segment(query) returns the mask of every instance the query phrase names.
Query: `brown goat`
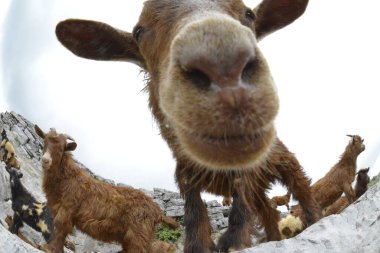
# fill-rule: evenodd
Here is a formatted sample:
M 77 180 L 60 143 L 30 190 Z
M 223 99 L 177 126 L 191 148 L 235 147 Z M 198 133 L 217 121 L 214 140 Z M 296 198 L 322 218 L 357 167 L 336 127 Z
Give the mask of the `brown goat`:
M 252 210 L 266 230 L 268 240 L 281 240 L 277 224 L 279 217 L 277 212 L 270 204 L 265 192 L 272 182 L 278 180 L 287 186 L 294 197 L 300 201 L 310 223 L 318 219 L 320 212 L 315 201 L 311 196 L 308 180 L 295 157 L 277 137 L 274 124 L 279 105 L 277 94 L 268 66 L 256 43 L 269 34 L 288 25 L 302 15 L 307 5 L 308 0 L 263 0 L 259 6 L 253 10 L 245 6 L 241 0 L 212 1 L 164 0 L 147 0 L 139 20 L 132 33 L 122 31 L 100 22 L 72 19 L 57 24 L 56 33 L 61 43 L 78 56 L 98 60 L 120 60 L 132 62 L 142 67 L 148 76 L 149 105 L 155 118 L 158 122 L 162 135 L 170 147 L 177 162 L 176 171 L 176 181 L 185 200 L 185 217 L 186 235 L 184 253 L 201 253 L 212 252 L 215 248 L 206 209 L 201 198 L 201 190 L 227 197 L 235 196 L 230 217 L 229 228 L 219 241 L 216 250 L 226 252 L 230 249 L 239 249 L 251 245 L 249 223 L 256 219 L 241 215 L 242 210 Z M 241 197 L 232 184 L 236 178 L 244 178 L 245 191 Z
M 320 179 L 311 186 L 312 195 L 318 203 L 321 209 L 323 210 L 332 204 L 341 197 L 343 192 L 348 199 L 349 203 L 353 202 L 355 198 L 355 193 L 351 186 L 353 181 L 355 180 L 356 170 L 356 161 L 359 154 L 365 150 L 364 140 L 359 135 L 347 135 L 351 138 L 344 152 L 341 156 L 340 160 L 336 163 L 324 177 Z M 297 217 L 300 217 L 306 226 L 306 218 L 300 206 L 296 205 L 291 207 L 291 214 Z
M 368 188 L 368 184 L 370 181 L 370 179 L 368 175 L 369 167 L 365 169 L 361 169 L 357 174 L 355 186 L 355 200 L 356 200 L 360 197 L 366 192 Z M 345 196 L 344 196 L 340 198 L 326 209 L 324 216 L 328 216 L 332 214 L 336 214 L 342 212 L 350 203 L 347 197 Z
M 159 206 L 149 197 L 141 191 L 126 187 L 118 187 L 110 185 L 95 179 L 77 165 L 68 151 L 76 150 L 77 143 L 67 141 L 72 139 L 66 135 L 58 134 L 53 128 L 47 135 L 37 126 L 35 126 L 36 133 L 44 139 L 44 144 L 42 160 L 43 174 L 43 189 L 46 195 L 48 205 L 54 217 L 54 228 L 53 238 L 49 243 L 49 249 L 53 252 L 63 252 L 63 246 L 66 236 L 73 231 L 74 226 L 96 239 L 107 242 L 120 242 L 125 253 L 141 253 L 150 252 L 151 243 L 153 242 L 155 227 L 159 222 L 171 227 L 177 227 L 177 223 L 170 218 L 164 216 Z
M 281 206 L 285 205 L 289 211 L 289 204 L 291 193 L 288 191 L 285 195 L 281 196 L 275 196 L 270 199 L 270 201 L 273 207 L 276 208 L 279 206 Z

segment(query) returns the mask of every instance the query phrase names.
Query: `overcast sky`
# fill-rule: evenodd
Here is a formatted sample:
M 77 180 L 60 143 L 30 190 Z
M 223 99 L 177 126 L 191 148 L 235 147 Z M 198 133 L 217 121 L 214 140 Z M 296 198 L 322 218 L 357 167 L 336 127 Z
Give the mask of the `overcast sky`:
M 128 31 L 132 30 L 142 7 L 142 1 L 106 0 L 0 0 L 0 111 L 15 111 L 47 130 L 51 127 L 71 135 L 77 140 L 78 148 L 74 153 L 75 157 L 99 175 L 139 188 L 151 189 L 155 187 L 177 190 L 174 180 L 175 163 L 167 146 L 160 136 L 147 105 L 147 95 L 142 91 L 144 78 L 138 67 L 129 63 L 99 62 L 82 59 L 77 57 L 60 45 L 54 34 L 55 26 L 59 21 L 69 18 L 81 18 L 98 20 Z M 380 172 L 380 159 L 376 163 L 380 150 L 379 90 L 380 82 L 380 39 L 378 26 L 380 22 L 380 0 L 319 0 L 310 2 L 306 13 L 294 24 L 266 38 L 259 44 L 270 65 L 273 76 L 278 88 L 281 105 L 276 123 L 279 136 L 300 161 L 309 176 L 314 182 L 324 175 L 338 160 L 349 140 L 346 134 L 359 134 L 365 139 L 366 149 L 358 158 L 358 168 L 371 166 L 370 176 Z M 253 7 L 260 1 L 244 1 L 249 6 Z

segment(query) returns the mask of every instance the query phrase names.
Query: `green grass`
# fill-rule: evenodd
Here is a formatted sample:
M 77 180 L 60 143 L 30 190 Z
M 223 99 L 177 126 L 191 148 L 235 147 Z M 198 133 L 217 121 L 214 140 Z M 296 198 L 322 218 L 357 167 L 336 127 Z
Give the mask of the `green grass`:
M 182 235 L 180 230 L 178 229 L 172 230 L 174 229 L 165 228 L 161 228 L 156 231 L 156 239 L 167 242 L 168 243 L 176 243 L 181 236 Z

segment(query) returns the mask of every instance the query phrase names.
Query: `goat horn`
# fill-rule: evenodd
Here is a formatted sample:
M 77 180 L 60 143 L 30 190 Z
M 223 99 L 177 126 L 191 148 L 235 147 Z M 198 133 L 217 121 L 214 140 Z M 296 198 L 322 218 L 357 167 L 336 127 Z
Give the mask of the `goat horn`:
M 70 140 L 75 142 L 75 139 L 69 135 L 68 134 L 64 134 L 65 137 Z
M 348 135 L 345 136 L 351 137 L 351 138 L 355 136 L 353 135 L 346 134 Z

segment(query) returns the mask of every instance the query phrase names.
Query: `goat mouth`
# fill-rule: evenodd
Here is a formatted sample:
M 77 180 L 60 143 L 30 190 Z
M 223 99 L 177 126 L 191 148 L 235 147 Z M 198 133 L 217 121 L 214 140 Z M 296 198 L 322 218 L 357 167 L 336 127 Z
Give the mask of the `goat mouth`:
M 200 164 L 212 169 L 226 169 L 230 170 L 252 168 L 258 163 L 262 162 L 262 158 L 268 153 L 275 138 L 275 131 L 273 126 L 269 126 L 259 131 L 250 133 L 237 133 L 220 135 L 208 134 L 198 134 L 187 131 L 183 129 L 180 131 L 179 138 L 185 153 Z

